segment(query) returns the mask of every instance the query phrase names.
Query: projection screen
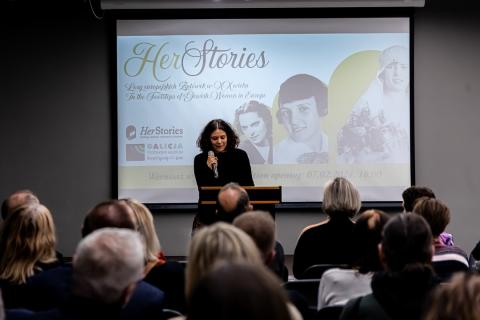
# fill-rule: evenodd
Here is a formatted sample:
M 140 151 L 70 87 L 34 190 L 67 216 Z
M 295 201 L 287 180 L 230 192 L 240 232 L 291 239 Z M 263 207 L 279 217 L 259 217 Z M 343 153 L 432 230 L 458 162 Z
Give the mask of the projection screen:
M 412 167 L 411 159 L 410 18 L 329 18 L 323 19 L 138 20 L 117 20 L 118 197 L 135 197 L 145 203 L 170 204 L 185 204 L 198 202 L 198 193 L 193 172 L 193 157 L 200 152 L 195 142 L 208 120 L 223 118 L 233 126 L 240 137 L 240 147 L 249 153 L 255 186 L 282 186 L 283 202 L 322 202 L 323 185 L 336 176 L 348 177 L 358 188 L 363 201 L 401 201 L 401 190 L 411 185 Z

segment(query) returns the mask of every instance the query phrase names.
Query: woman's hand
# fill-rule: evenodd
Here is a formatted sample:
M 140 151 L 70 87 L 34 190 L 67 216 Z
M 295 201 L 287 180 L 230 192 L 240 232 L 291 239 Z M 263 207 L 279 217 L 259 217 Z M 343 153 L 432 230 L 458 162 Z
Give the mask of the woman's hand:
M 214 156 L 208 156 L 207 159 L 207 165 L 212 171 L 213 169 L 213 165 L 218 163 L 218 158 Z

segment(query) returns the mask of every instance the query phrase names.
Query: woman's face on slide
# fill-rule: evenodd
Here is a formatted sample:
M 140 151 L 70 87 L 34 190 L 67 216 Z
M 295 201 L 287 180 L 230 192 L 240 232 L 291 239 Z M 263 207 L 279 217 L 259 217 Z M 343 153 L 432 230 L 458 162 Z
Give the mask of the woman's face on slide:
M 227 144 L 227 135 L 225 131 L 220 129 L 215 129 L 210 136 L 210 141 L 214 150 L 215 153 L 223 152 L 225 151 Z
M 285 103 L 280 108 L 280 114 L 283 124 L 289 135 L 294 141 L 301 142 L 306 142 L 320 131 L 320 125 L 318 112 L 315 98 L 312 95 L 312 97 Z
M 241 130 L 246 137 L 252 142 L 257 145 L 265 145 L 267 141 L 266 136 L 267 138 L 267 127 L 264 120 L 255 112 L 248 112 L 239 115 L 239 121 Z
M 409 84 L 409 65 L 403 62 L 399 61 L 394 61 L 386 66 L 383 72 L 384 86 L 385 90 L 398 92 L 406 90 Z

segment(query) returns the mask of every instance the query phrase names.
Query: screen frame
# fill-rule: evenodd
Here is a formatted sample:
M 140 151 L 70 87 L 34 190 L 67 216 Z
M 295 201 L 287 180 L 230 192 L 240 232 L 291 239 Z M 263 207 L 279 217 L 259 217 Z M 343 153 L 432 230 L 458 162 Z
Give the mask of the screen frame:
M 117 20 L 144 20 L 215 19 L 311 19 L 334 18 L 408 18 L 409 22 L 410 78 L 410 177 L 411 185 L 415 185 L 415 157 L 414 102 L 414 8 L 408 8 L 305 8 L 289 8 L 267 9 L 263 8 L 253 9 L 187 9 L 153 10 L 111 10 L 106 12 L 105 17 L 110 23 L 111 42 L 110 47 L 112 52 L 110 66 L 111 70 L 112 126 L 112 196 L 118 199 L 118 124 L 117 75 L 116 67 L 117 55 Z M 197 202 L 187 202 L 183 203 L 147 203 L 145 204 L 154 214 L 185 213 L 197 212 L 198 208 Z M 302 211 L 321 210 L 322 204 L 321 200 L 312 202 L 293 202 L 283 203 L 275 206 L 277 212 L 297 210 Z M 373 208 L 379 208 L 387 210 L 402 210 L 402 201 L 362 201 L 362 209 Z

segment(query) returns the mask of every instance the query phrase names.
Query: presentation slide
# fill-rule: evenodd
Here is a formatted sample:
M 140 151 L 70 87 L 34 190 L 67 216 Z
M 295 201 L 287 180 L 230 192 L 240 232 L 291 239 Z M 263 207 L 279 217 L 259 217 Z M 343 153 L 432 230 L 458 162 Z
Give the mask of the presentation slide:
M 401 191 L 411 185 L 410 26 L 409 18 L 331 18 L 323 19 L 137 20 L 117 20 L 118 175 L 118 197 L 135 197 L 145 203 L 170 204 L 188 204 L 198 202 L 198 192 L 193 171 L 193 159 L 200 151 L 195 141 L 209 120 L 220 118 L 230 123 L 240 137 L 240 147 L 249 154 L 255 186 L 282 186 L 282 199 L 284 203 L 322 201 L 324 184 L 336 176 L 346 177 L 358 187 L 363 201 L 401 201 Z

